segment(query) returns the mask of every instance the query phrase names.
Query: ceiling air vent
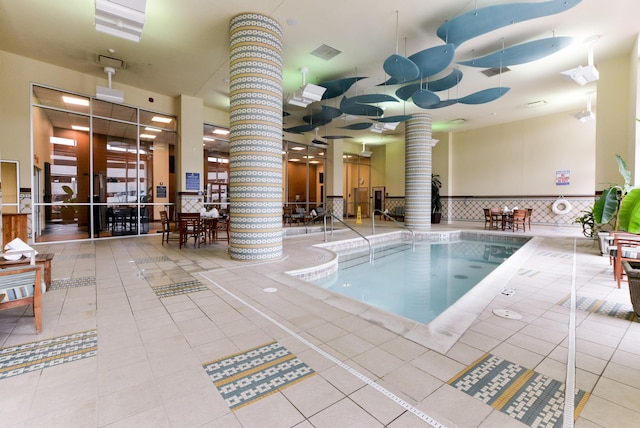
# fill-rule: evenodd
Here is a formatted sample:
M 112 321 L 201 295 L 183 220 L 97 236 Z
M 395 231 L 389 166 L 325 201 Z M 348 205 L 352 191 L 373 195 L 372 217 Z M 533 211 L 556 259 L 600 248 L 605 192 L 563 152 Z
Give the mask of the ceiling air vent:
M 104 67 L 110 67 L 116 69 L 126 69 L 126 63 L 124 60 L 116 58 L 103 55 L 98 55 L 97 60 L 98 64 Z
M 315 56 L 325 60 L 329 60 L 341 53 L 341 51 L 327 45 L 324 44 L 319 47 L 310 53 Z
M 486 75 L 487 77 L 491 77 L 503 73 L 510 71 L 511 71 L 511 69 L 505 66 L 501 67 L 496 67 L 483 70 L 482 73 Z

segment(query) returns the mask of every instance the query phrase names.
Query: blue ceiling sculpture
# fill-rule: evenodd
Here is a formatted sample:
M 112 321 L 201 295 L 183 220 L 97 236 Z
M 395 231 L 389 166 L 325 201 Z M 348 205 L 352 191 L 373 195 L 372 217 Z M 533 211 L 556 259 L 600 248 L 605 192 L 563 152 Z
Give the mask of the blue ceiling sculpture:
M 413 94 L 415 92 L 420 89 L 427 89 L 430 91 L 435 92 L 447 90 L 452 88 L 459 84 L 463 77 L 463 73 L 457 69 L 454 69 L 450 74 L 443 78 L 434 81 L 422 83 L 423 84 L 417 83 L 406 85 L 396 90 L 396 96 L 405 101 L 409 100 Z
M 433 81 L 424 81 L 447 70 L 453 63 L 457 47 L 471 39 L 506 26 L 563 12 L 579 4 L 582 0 L 547 0 L 502 4 L 476 9 L 449 20 L 438 28 L 436 34 L 445 44 L 424 49 L 407 57 L 399 55 L 397 51 L 383 62 L 383 69 L 390 78 L 377 86 L 385 86 L 405 84 L 394 91 L 397 98 L 384 94 L 362 94 L 349 97 L 345 95 L 357 81 L 367 78 L 362 76 L 331 80 L 318 84 L 326 89 L 322 99 L 326 100 L 342 96 L 339 108 L 322 105 L 322 111 L 307 115 L 302 119 L 308 124 L 286 128 L 287 132 L 302 133 L 314 130 L 343 115 L 365 116 L 376 122 L 389 123 L 401 122 L 411 119 L 411 115 L 400 115 L 385 117 L 383 109 L 374 104 L 389 102 L 410 101 L 422 109 L 440 109 L 456 104 L 476 105 L 492 102 L 508 93 L 511 88 L 501 86 L 485 89 L 462 97 L 443 100 L 434 92 L 446 91 L 458 86 L 462 82 L 463 74 L 459 69 L 453 69 L 445 76 Z M 574 40 L 570 37 L 550 37 L 500 49 L 488 55 L 458 62 L 462 66 L 498 68 L 523 64 L 538 60 L 568 47 Z M 362 130 L 370 128 L 374 123 L 366 122 L 339 127 L 348 130 Z M 325 140 L 352 138 L 348 135 L 324 136 Z
M 436 33 L 438 37 L 446 43 L 452 44 L 456 47 L 471 39 L 503 27 L 517 23 L 563 12 L 579 4 L 581 0 L 549 0 L 551 1 L 539 2 L 515 3 L 490 6 L 474 10 L 452 19 L 439 27 Z
M 348 91 L 354 83 L 362 79 L 364 79 L 367 77 L 351 77 L 347 78 L 339 79 L 323 82 L 318 85 L 327 89 L 323 95 L 322 99 L 331 99 L 342 95 Z

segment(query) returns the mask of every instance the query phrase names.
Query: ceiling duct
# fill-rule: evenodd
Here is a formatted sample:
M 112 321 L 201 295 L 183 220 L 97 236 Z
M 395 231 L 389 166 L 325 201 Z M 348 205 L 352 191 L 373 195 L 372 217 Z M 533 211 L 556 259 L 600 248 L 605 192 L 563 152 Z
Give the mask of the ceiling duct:
M 119 69 L 124 70 L 126 67 L 126 63 L 124 60 L 99 54 L 97 57 L 97 63 L 104 67 L 110 67 L 114 69 Z
M 112 75 L 115 74 L 115 69 L 110 67 L 105 67 L 104 72 L 108 74 L 108 87 L 96 86 L 96 98 L 100 100 L 115 103 L 124 103 L 124 92 L 120 90 L 112 89 Z

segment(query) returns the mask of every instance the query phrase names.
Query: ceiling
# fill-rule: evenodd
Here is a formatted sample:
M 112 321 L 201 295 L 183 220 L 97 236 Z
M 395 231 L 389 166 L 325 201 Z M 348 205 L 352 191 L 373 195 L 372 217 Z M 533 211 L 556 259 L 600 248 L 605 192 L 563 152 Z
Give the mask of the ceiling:
M 87 0 L 0 0 L 0 49 L 106 79 L 103 67 L 97 61 L 99 55 L 125 60 L 125 66 L 113 75 L 113 87 L 124 84 L 171 96 L 183 94 L 204 99 L 205 106 L 227 111 L 229 103 L 229 47 L 228 24 L 233 15 L 249 11 L 271 16 L 282 25 L 284 36 L 284 98 L 302 85 L 301 67 L 308 67 L 307 84 L 358 76 L 367 76 L 351 87 L 347 96 L 376 93 L 394 95 L 398 85 L 379 85 L 389 78 L 382 67 L 385 59 L 395 53 L 405 57 L 444 43 L 435 33 L 440 25 L 460 15 L 478 8 L 508 3 L 523 3 L 512 0 L 399 0 L 393 3 L 367 0 L 325 0 L 321 1 L 285 0 L 147 0 L 146 19 L 141 41 L 136 43 L 96 31 L 94 27 L 94 2 Z M 501 86 L 512 88 L 496 101 L 478 105 L 457 104 L 437 109 L 420 109 L 410 102 L 384 103 L 385 116 L 429 112 L 433 117 L 434 131 L 465 130 L 555 113 L 585 110 L 589 92 L 593 108 L 597 105 L 596 82 L 580 86 L 559 73 L 587 63 L 588 45 L 582 41 L 594 36 L 600 36 L 593 48 L 595 62 L 628 55 L 640 30 L 640 3 L 636 0 L 614 0 L 604 9 L 602 0 L 583 0 L 574 7 L 562 13 L 506 26 L 465 42 L 456 48 L 453 63 L 442 75 L 455 68 L 463 72 L 464 77 L 458 86 L 437 94 L 443 99 L 459 98 L 486 89 Z M 489 78 L 478 68 L 456 64 L 514 45 L 554 36 L 573 37 L 574 43 L 558 52 L 535 61 L 509 67 L 510 71 Z M 347 123 L 338 119 L 319 129 L 319 135 L 350 135 L 355 142 L 375 145 L 401 141 L 404 134 L 403 126 L 381 133 L 334 129 Z M 284 105 L 290 115 L 284 118 L 284 128 L 305 124 L 301 117 L 320 110 L 320 102 L 305 108 Z M 342 52 L 328 61 L 310 53 L 324 44 Z M 321 103 L 339 108 L 341 96 Z M 526 106 L 539 101 L 546 103 L 536 107 Z M 371 121 L 362 116 L 357 122 Z M 310 139 L 316 134 L 312 131 L 307 133 Z

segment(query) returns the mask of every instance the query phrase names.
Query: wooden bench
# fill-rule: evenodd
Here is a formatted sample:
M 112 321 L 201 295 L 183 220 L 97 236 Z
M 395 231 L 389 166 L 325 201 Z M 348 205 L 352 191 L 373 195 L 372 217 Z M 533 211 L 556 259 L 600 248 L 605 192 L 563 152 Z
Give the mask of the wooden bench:
M 35 260 L 36 265 L 40 264 L 43 265 L 44 275 L 44 279 L 46 286 L 46 290 L 49 290 L 51 283 L 51 263 L 54 257 L 55 253 L 40 253 L 36 255 Z M 15 261 L 6 260 L 0 257 L 0 269 L 10 267 L 25 265 L 30 265 L 30 257 L 24 257 L 20 259 Z

